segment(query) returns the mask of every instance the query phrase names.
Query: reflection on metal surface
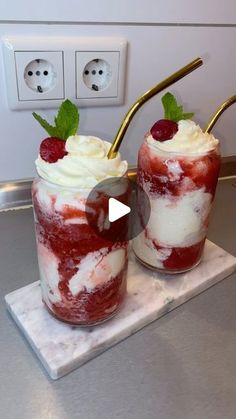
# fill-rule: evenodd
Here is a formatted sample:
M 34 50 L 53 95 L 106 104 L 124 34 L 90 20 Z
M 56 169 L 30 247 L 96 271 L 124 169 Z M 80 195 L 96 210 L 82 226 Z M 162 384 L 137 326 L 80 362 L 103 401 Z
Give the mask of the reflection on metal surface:
M 131 167 L 133 168 L 129 168 L 127 174 L 129 179 L 133 181 L 137 180 L 136 179 L 137 172 L 137 168 L 135 167 Z
M 0 183 L 0 210 L 22 206 L 29 205 L 31 204 L 31 191 L 32 179 L 28 179 L 30 180 L 26 180 L 11 182 L 4 182 Z

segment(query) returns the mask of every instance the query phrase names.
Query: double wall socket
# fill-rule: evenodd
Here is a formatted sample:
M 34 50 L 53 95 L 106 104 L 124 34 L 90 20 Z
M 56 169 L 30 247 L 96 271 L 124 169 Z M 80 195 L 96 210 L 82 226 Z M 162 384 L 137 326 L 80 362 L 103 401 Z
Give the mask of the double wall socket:
M 52 108 L 57 107 L 63 99 L 69 98 L 78 103 L 79 106 L 95 106 L 118 105 L 122 104 L 124 100 L 124 94 L 126 59 L 127 41 L 122 38 L 108 38 L 44 37 L 8 37 L 3 39 L 3 47 L 5 70 L 7 92 L 9 107 L 14 110 L 19 109 Z

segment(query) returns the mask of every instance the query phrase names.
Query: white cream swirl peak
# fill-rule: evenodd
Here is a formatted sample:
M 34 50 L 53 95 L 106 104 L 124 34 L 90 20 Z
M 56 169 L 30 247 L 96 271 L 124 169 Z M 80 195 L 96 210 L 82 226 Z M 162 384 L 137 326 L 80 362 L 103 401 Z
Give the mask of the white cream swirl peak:
M 128 166 L 127 161 L 121 159 L 120 153 L 113 159 L 108 160 L 107 156 L 111 143 L 94 136 L 75 135 L 68 138 L 65 145 L 65 149 L 67 153 L 63 158 L 59 159 L 54 163 L 48 163 L 39 155 L 36 161 L 36 167 L 39 175 L 45 179 L 58 185 L 85 188 L 90 188 L 95 186 L 100 182 L 111 177 L 118 177 L 122 176 L 126 173 Z
M 152 135 L 148 135 L 147 140 L 148 144 L 153 150 L 158 152 L 163 151 L 169 152 L 189 154 L 206 153 L 214 149 L 218 146 L 219 142 L 212 134 L 206 133 L 203 132 L 199 125 L 197 125 L 194 121 L 190 120 L 179 120 L 177 126 L 178 124 L 178 129 L 175 135 L 171 139 L 163 141 L 159 141 L 155 139 Z

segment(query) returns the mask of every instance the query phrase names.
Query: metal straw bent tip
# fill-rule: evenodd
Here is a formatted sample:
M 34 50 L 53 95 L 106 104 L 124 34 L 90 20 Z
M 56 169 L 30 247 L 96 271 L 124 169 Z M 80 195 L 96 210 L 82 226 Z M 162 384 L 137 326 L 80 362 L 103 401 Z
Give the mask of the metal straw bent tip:
M 219 118 L 225 110 L 233 104 L 236 103 L 236 95 L 234 95 L 224 101 L 218 108 L 209 121 L 205 129 L 204 130 L 205 133 L 210 133 L 212 129 L 216 123 Z
M 118 131 L 111 147 L 108 153 L 108 159 L 115 158 L 121 144 L 122 140 L 133 117 L 137 111 L 141 106 L 155 95 L 176 82 L 197 68 L 203 64 L 203 60 L 199 57 L 194 60 L 174 73 L 152 88 L 147 91 L 141 96 L 135 102 L 128 111 L 124 118 Z

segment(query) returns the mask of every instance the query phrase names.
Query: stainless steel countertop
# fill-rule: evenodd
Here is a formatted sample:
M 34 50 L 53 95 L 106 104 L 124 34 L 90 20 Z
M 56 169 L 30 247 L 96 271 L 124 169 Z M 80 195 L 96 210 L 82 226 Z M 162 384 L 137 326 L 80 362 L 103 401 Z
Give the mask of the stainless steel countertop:
M 166 419 L 236 419 L 236 273 L 215 286 L 166 315 L 70 374 L 57 381 L 51 381 L 41 367 L 37 359 L 7 312 L 3 299 L 5 294 L 38 279 L 38 270 L 36 256 L 32 209 L 12 210 L 0 213 L 0 250 L 1 270 L 0 291 L 2 303 L 0 309 L 0 345 L 1 351 L 0 366 L 1 370 L 0 391 L 0 419 Z M 236 256 L 236 179 L 227 179 L 219 183 L 215 206 L 208 238 Z

